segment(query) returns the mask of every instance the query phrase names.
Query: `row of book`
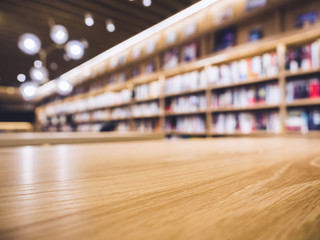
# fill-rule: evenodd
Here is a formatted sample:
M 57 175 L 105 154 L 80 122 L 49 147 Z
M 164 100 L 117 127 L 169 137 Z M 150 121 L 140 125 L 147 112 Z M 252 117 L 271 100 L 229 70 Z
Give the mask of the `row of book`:
M 205 88 L 207 85 L 207 80 L 205 76 L 205 70 L 204 70 L 200 72 L 198 71 L 194 71 L 174 76 L 167 78 L 165 84 L 165 93 L 168 94 L 174 94 L 186 91 L 190 91 Z
M 88 121 L 106 121 L 106 120 L 111 118 L 111 113 L 110 109 L 107 109 L 103 110 L 98 110 L 91 113 L 90 120 Z M 78 113 L 81 114 L 83 113 Z
M 111 114 L 111 118 L 114 119 L 118 119 L 127 118 L 131 116 L 131 112 L 129 107 L 119 107 L 112 109 Z
M 243 59 L 226 64 L 223 64 L 219 66 L 213 66 L 207 69 L 208 82 L 213 85 L 226 85 L 234 83 L 244 82 L 250 79 L 254 78 L 273 77 L 277 76 L 278 72 L 279 72 L 277 54 L 274 52 L 270 53 L 267 53 L 261 56 L 257 56 L 250 58 Z
M 205 133 L 206 129 L 205 116 L 195 115 L 193 116 L 182 116 L 167 118 L 165 122 L 165 130 L 169 132 L 174 131 L 184 133 L 191 133 L 189 134 L 196 133 Z
M 160 131 L 160 126 L 159 119 L 145 119 L 141 120 L 136 120 L 134 123 L 134 127 L 135 131 L 142 132 L 155 132 Z
M 207 103 L 205 94 L 191 94 L 193 95 L 182 96 L 180 97 L 170 98 L 166 100 L 166 106 L 165 108 L 166 112 L 171 113 L 195 112 L 198 111 L 205 111 L 207 106 Z
M 316 77 L 312 78 L 303 80 L 298 80 L 288 81 L 286 84 L 286 98 L 287 102 L 291 102 L 297 99 L 310 98 L 319 98 L 320 96 L 320 79 Z
M 272 77 L 278 75 L 278 62 L 276 52 L 270 52 L 262 55 L 244 59 L 238 61 L 234 61 L 230 63 L 212 67 L 209 70 L 209 82 L 219 85 L 220 84 L 227 84 L 240 82 L 251 78 L 264 77 Z M 289 48 L 286 53 L 286 60 L 285 65 L 286 69 L 295 72 L 299 70 L 303 70 L 306 71 L 319 68 L 320 66 L 320 41 L 316 41 L 311 43 L 300 46 L 292 47 Z M 176 67 L 181 62 L 186 62 L 198 59 L 197 58 L 199 53 L 199 46 L 195 41 L 182 47 L 181 50 L 177 47 L 172 48 L 163 53 L 163 69 L 166 70 Z M 125 72 L 120 72 L 109 76 L 109 83 L 120 82 L 126 82 L 127 77 Z M 154 61 L 147 63 L 144 70 L 145 73 L 151 73 L 156 71 L 156 65 Z M 133 77 L 140 75 L 140 67 L 136 67 L 131 70 L 130 77 Z
M 103 127 L 104 124 L 103 123 L 99 123 L 91 124 L 85 123 L 87 124 L 81 124 L 77 125 L 74 131 L 83 132 L 100 132 Z M 130 131 L 129 123 L 126 121 L 121 121 L 116 124 L 116 126 L 115 131 L 122 132 L 126 132 Z M 68 131 L 71 129 L 69 128 L 67 131 Z M 60 130 L 62 129 L 61 127 Z M 66 126 L 68 126 L 67 124 Z
M 157 70 L 156 61 L 154 60 L 152 60 L 143 65 L 143 68 L 140 67 L 139 65 L 134 67 L 131 69 L 129 77 L 132 78 L 134 78 L 140 75 L 141 75 L 141 69 L 142 71 L 142 73 L 149 74 L 150 74 L 156 71 Z
M 227 89 L 219 91 L 215 91 L 212 96 L 212 109 L 227 108 L 233 107 L 236 108 L 242 108 L 254 106 L 260 103 L 270 105 L 275 104 L 279 104 L 281 100 L 281 92 L 278 84 L 274 83 L 265 84 L 255 85 L 248 87 L 244 87 L 231 89 Z
M 118 73 L 112 74 L 109 76 L 108 83 L 110 84 L 114 83 L 118 83 L 125 82 L 127 80 L 127 76 L 126 72 L 120 72 Z
M 130 126 L 128 121 L 119 121 L 121 122 L 117 122 L 116 131 L 121 132 L 129 132 L 130 130 Z
M 132 93 L 129 89 L 125 89 L 119 92 L 109 92 L 95 96 L 84 99 L 75 100 L 49 106 L 45 108 L 46 114 L 47 116 L 51 116 L 63 113 L 72 114 L 77 112 L 81 112 L 100 108 L 113 106 L 119 104 L 128 103 L 131 101 Z
M 65 115 L 56 115 L 49 118 L 43 118 L 41 123 L 44 125 L 51 125 L 55 126 L 59 125 L 63 125 L 67 123 L 67 120 Z
M 191 61 L 196 60 L 199 54 L 199 47 L 197 42 L 191 42 L 182 47 L 180 53 L 180 49 L 178 47 L 174 47 L 164 52 L 163 59 L 163 69 L 165 70 L 170 69 L 175 67 L 181 62 L 187 62 Z
M 131 113 L 130 108 L 128 107 L 118 107 L 111 110 L 110 109 L 94 111 L 95 112 L 82 112 L 72 115 L 72 123 L 78 123 L 101 122 L 119 119 L 126 118 L 130 117 Z M 54 121 L 56 122 L 52 121 L 58 117 L 52 117 L 51 119 L 51 123 L 52 125 L 56 125 L 60 124 L 62 125 L 66 122 L 58 121 Z M 57 119 L 61 119 L 64 115 L 59 115 L 61 116 Z
M 209 81 L 217 85 L 235 83 L 247 80 L 247 79 L 261 77 L 272 77 L 278 75 L 278 63 L 277 56 L 275 52 L 267 53 L 261 56 L 257 56 L 236 61 L 218 66 L 211 67 L 208 72 L 209 76 Z M 311 43 L 300 46 L 292 47 L 289 48 L 286 53 L 286 58 L 285 67 L 292 72 L 296 72 L 300 70 L 306 71 L 319 68 L 320 66 L 320 41 L 316 41 Z M 181 62 L 186 62 L 196 60 L 199 53 L 198 49 L 199 47 L 195 41 L 186 45 L 180 49 L 177 46 L 166 51 L 163 56 L 163 69 L 166 70 L 176 67 Z M 126 82 L 127 77 L 125 72 L 120 72 L 109 76 L 109 83 L 120 82 Z M 156 71 L 156 62 L 152 61 L 146 64 L 144 71 L 146 73 L 151 73 Z M 135 66 L 130 74 L 132 78 L 140 75 L 140 68 Z
M 320 107 L 315 107 L 311 108 L 305 109 L 298 108 L 300 109 L 295 109 L 288 111 L 286 122 L 286 127 L 288 131 L 296 131 L 304 133 L 305 133 L 309 132 L 307 131 L 320 130 Z
M 240 133 L 247 134 L 252 133 L 258 130 L 263 130 L 270 133 L 281 133 L 281 125 L 279 113 L 275 111 L 270 112 L 249 113 L 247 112 L 236 113 L 218 114 L 213 116 L 213 127 L 212 132 L 219 134 L 223 134 L 228 133 L 226 134 Z
M 72 118 L 74 123 L 82 123 L 87 122 L 116 120 L 119 119 L 128 118 L 131 116 L 131 112 L 130 107 L 115 107 L 117 108 L 96 111 L 92 112 L 83 112 L 75 114 Z M 132 107 L 132 114 L 134 117 L 151 116 L 159 114 L 159 103 L 157 102 L 152 102 L 148 103 L 134 104 Z M 51 124 L 55 125 L 58 123 L 53 123 Z M 55 118 L 57 117 L 53 118 L 51 119 L 57 119 Z
M 291 72 L 296 72 L 300 70 L 305 71 L 311 70 L 314 69 L 318 69 L 320 66 L 320 41 L 316 41 L 311 43 L 300 46 L 292 47 L 289 48 L 286 53 L 286 57 L 285 68 Z
M 138 117 L 149 116 L 158 115 L 160 114 L 160 110 L 159 103 L 158 101 L 153 101 L 151 102 L 136 104 L 135 103 L 132 107 L 132 114 L 134 117 Z
M 83 124 L 77 125 L 76 130 L 78 132 L 99 132 L 101 129 L 103 125 L 102 123 L 97 123 L 95 124 Z
M 135 100 L 142 100 L 146 99 L 159 97 L 161 92 L 160 83 L 159 81 L 154 81 L 148 84 L 143 84 L 136 87 L 135 86 L 134 92 L 134 96 Z

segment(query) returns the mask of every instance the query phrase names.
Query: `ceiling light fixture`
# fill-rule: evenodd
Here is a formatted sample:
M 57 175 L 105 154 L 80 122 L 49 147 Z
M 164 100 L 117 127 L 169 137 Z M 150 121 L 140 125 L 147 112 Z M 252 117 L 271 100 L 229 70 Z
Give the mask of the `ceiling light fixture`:
M 57 85 L 58 93 L 62 95 L 66 95 L 70 93 L 71 92 L 73 88 L 71 84 L 67 81 L 63 79 L 60 78 L 57 82 Z
M 50 37 L 54 43 L 46 48 L 41 48 L 41 42 L 39 38 L 34 34 L 30 33 L 26 33 L 21 36 L 18 41 L 18 46 L 21 51 L 26 54 L 31 55 L 39 54 L 40 60 L 36 60 L 33 68 L 32 66 L 29 72 L 30 78 L 36 83 L 33 85 L 24 85 L 24 87 L 21 87 L 21 92 L 23 96 L 27 96 L 24 99 L 29 100 L 32 96 L 30 88 L 37 88 L 38 84 L 43 84 L 49 80 L 49 73 L 47 67 L 47 55 L 56 49 L 64 49 L 65 51 L 64 59 L 67 61 L 71 59 L 76 60 L 81 59 L 84 54 L 84 50 L 89 46 L 87 40 L 72 40 L 68 42 L 69 35 L 68 31 L 64 26 L 60 25 L 55 25 L 52 20 L 49 20 L 50 30 Z M 24 82 L 27 77 L 23 77 L 19 74 L 17 78 L 19 82 Z M 49 66 L 53 69 L 56 68 Z
M 115 26 L 112 20 L 108 19 L 106 22 L 106 28 L 108 32 L 114 32 L 115 30 Z
M 94 25 L 94 21 L 93 17 L 91 13 L 86 13 L 85 16 L 84 21 L 86 25 L 90 27 Z
M 32 80 L 34 81 L 42 84 L 42 83 L 46 82 L 46 81 L 48 77 L 48 70 L 44 67 L 43 66 L 39 68 L 35 67 L 33 67 L 30 69 L 30 73 L 29 73 Z
M 26 76 L 23 74 L 18 74 L 17 79 L 19 82 L 24 82 L 26 80 Z
M 31 33 L 26 33 L 21 36 L 18 41 L 18 46 L 22 52 L 29 55 L 33 55 L 38 54 L 41 48 L 41 42 L 39 38 L 35 35 Z
M 50 65 L 50 69 L 54 71 L 57 70 L 58 66 L 56 62 L 52 62 Z
M 34 67 L 39 68 L 41 68 L 43 65 L 41 61 L 40 60 L 36 60 L 34 63 Z
M 67 55 L 70 59 L 77 60 L 82 58 L 84 54 L 84 44 L 80 41 L 76 40 L 72 40 L 67 43 L 65 47 L 65 52 L 66 50 Z
M 20 91 L 22 95 L 25 100 L 30 100 L 35 96 L 37 89 L 37 84 L 34 82 L 27 82 L 22 84 L 21 83 L 20 90 Z
M 146 7 L 150 7 L 152 3 L 152 1 L 150 0 L 143 0 L 143 5 Z
M 64 26 L 60 25 L 55 25 L 51 28 L 50 35 L 51 39 L 57 44 L 64 44 L 68 39 L 69 35 L 67 30 Z

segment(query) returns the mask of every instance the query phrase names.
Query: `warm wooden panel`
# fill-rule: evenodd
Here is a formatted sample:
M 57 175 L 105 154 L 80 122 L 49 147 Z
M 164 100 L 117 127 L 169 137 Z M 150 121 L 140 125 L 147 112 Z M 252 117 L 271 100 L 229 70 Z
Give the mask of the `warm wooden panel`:
M 0 191 L 0 239 L 7 239 L 189 239 L 291 239 L 320 239 L 320 157 L 320 139 L 286 138 L 246 138 L 238 139 L 230 138 L 225 139 L 185 141 L 161 141 L 63 146 L 24 147 L 0 149 L 1 158 Z

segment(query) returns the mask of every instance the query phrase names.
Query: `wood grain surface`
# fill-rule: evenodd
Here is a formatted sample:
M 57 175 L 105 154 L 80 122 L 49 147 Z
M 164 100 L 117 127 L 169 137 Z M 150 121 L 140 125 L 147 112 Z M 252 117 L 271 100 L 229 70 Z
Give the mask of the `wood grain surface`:
M 110 143 L 4 148 L 0 149 L 0 239 L 138 239 L 235 239 L 239 240 L 260 239 L 305 239 L 316 240 L 320 239 L 320 139 L 292 138 L 221 138 L 217 139 L 171 141 L 163 140 L 117 143 Z

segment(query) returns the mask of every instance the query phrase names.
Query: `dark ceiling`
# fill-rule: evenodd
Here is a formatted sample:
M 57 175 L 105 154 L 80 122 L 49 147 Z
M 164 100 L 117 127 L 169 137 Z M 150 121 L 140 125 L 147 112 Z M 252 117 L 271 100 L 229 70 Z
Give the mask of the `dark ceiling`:
M 28 32 L 36 34 L 41 40 L 43 49 L 49 46 L 53 43 L 49 35 L 49 20 L 52 19 L 54 23 L 63 25 L 69 30 L 69 39 L 87 39 L 90 48 L 86 49 L 84 57 L 80 60 L 75 60 L 65 61 L 63 58 L 63 50 L 56 50 L 49 54 L 47 60 L 47 65 L 51 79 L 55 78 L 83 62 L 93 57 L 128 38 L 157 23 L 200 0 L 153 0 L 151 7 L 144 7 L 141 0 L 49 0 L 0 0 L 0 86 L 18 86 L 21 84 L 17 79 L 17 75 L 21 73 L 25 74 L 29 80 L 29 69 L 32 67 L 35 60 L 39 59 L 38 55 L 32 56 L 24 54 L 18 49 L 17 44 L 18 38 L 24 33 Z M 95 23 L 91 28 L 84 24 L 84 14 L 89 11 L 94 17 Z M 105 26 L 105 22 L 108 18 L 112 19 L 116 26 L 116 31 L 112 33 L 107 32 Z M 49 65 L 53 62 L 57 64 L 58 70 L 51 70 Z

